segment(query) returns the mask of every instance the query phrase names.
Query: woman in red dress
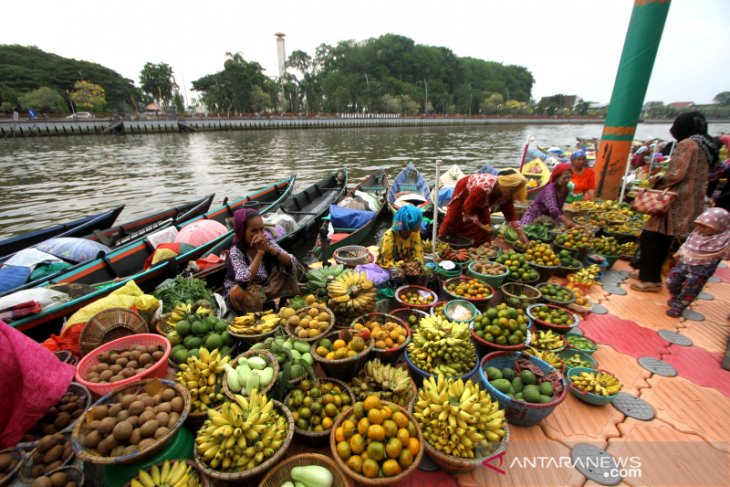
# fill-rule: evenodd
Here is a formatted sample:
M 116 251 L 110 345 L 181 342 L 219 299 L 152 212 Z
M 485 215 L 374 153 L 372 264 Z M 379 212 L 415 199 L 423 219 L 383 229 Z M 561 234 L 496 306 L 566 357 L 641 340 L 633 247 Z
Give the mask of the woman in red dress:
M 525 177 L 513 169 L 502 170 L 498 175 L 484 174 L 474 174 L 464 177 L 457 183 L 443 222 L 439 229 L 439 236 L 450 235 L 457 235 L 467 237 L 473 240 L 476 247 L 492 240 L 493 229 L 491 225 L 490 214 L 493 209 L 500 209 L 506 220 L 516 229 L 521 241 L 526 243 L 528 240 L 518 223 L 513 201 L 515 197 L 524 202 L 527 196 Z

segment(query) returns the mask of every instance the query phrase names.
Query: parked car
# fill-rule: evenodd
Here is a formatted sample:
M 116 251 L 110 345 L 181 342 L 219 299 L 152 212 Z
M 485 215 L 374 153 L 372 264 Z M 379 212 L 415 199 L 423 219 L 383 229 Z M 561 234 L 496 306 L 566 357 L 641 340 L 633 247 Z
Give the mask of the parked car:
M 92 113 L 88 112 L 77 112 L 74 114 L 72 114 L 66 117 L 68 119 L 93 119 L 94 115 Z

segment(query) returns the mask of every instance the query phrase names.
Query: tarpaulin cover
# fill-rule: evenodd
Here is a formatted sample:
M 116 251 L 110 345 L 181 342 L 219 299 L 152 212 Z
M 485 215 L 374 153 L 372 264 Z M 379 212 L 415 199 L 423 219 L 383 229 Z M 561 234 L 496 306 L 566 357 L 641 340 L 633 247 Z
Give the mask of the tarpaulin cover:
M 11 265 L 4 265 L 0 270 L 0 292 L 5 292 L 20 286 L 26 283 L 31 273 L 30 268 L 26 267 Z
M 175 239 L 175 243 L 185 243 L 193 245 L 197 247 L 206 243 L 228 232 L 227 228 L 222 224 L 214 220 L 201 219 L 191 223 L 182 228 Z
M 332 226 L 336 228 L 355 228 L 359 229 L 371 221 L 374 217 L 375 213 L 371 211 L 360 210 L 336 206 L 338 205 L 330 205 L 330 218 Z
M 74 376 L 75 368 L 62 362 L 52 353 L 22 333 L 0 321 L 0 389 L 3 405 L 0 409 L 0 449 L 15 446 L 25 432 L 29 429 L 63 396 Z
M 36 248 L 42 251 L 65 260 L 76 263 L 85 262 L 97 258 L 99 252 L 110 253 L 110 248 L 98 242 L 81 238 L 66 237 L 62 237 L 48 240 L 37 245 Z
M 376 264 L 374 263 L 369 264 L 359 265 L 355 267 L 356 272 L 365 272 L 368 279 L 372 281 L 376 285 L 378 285 L 388 281 L 391 275 L 385 270 Z

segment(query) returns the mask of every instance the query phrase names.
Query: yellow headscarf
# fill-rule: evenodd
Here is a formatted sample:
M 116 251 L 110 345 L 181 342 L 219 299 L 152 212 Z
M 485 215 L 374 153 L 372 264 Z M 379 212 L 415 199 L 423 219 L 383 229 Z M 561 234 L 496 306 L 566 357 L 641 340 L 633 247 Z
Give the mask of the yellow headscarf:
M 517 199 L 522 202 L 527 201 L 527 195 L 526 178 L 518 172 L 512 169 L 502 170 L 498 175 L 498 184 L 502 187 L 513 190 L 513 198 Z

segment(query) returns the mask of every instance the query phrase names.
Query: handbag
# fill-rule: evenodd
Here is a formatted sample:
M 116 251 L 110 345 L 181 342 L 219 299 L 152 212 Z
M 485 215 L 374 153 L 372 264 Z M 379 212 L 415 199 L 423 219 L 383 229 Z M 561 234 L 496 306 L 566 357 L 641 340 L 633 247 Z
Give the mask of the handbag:
M 678 193 L 669 191 L 666 189 L 662 190 L 642 189 L 637 194 L 630 207 L 635 211 L 647 214 L 661 214 L 666 213 L 676 197 Z

